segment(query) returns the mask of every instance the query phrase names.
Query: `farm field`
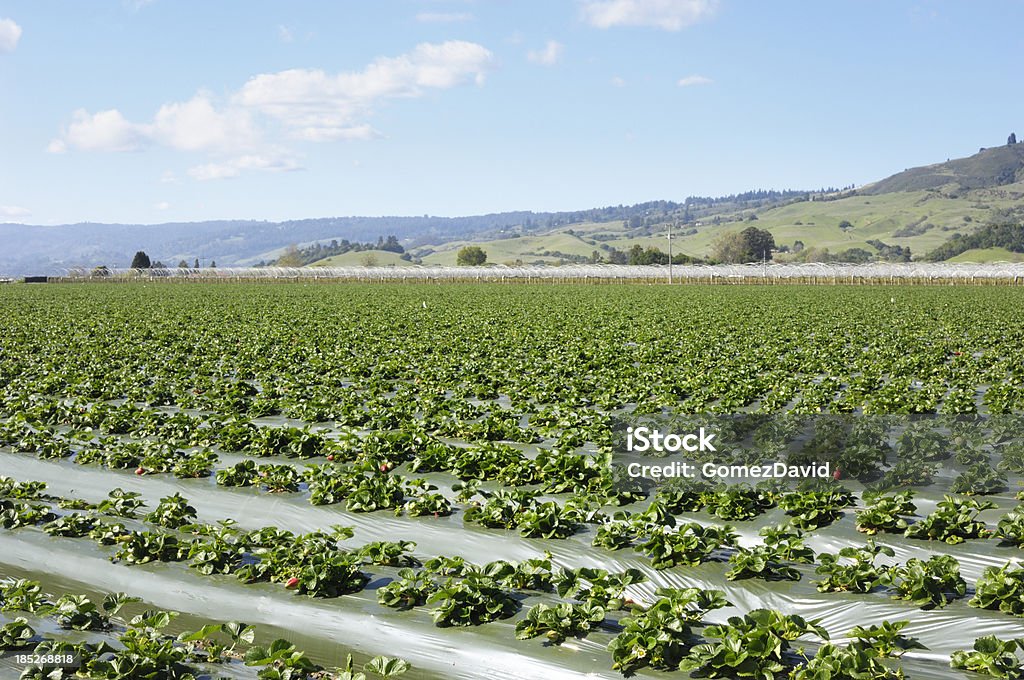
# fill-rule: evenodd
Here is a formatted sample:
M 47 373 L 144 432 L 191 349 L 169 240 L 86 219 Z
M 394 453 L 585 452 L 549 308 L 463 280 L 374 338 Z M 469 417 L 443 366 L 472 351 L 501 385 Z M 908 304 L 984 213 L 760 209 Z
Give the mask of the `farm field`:
M 705 677 L 824 678 L 945 678 L 1016 677 L 1015 639 L 1024 638 L 1024 514 L 1016 496 L 1024 470 L 1024 291 L 1014 287 L 810 287 L 432 284 L 149 284 L 5 285 L 0 298 L 0 677 L 209 678 L 531 678 Z M 628 474 L 627 428 L 644 424 L 682 433 L 705 427 L 718 433 L 718 450 L 685 455 L 714 465 L 828 464 L 830 474 L 812 482 L 636 479 Z M 16 651 L 78 655 L 84 675 L 18 663 Z

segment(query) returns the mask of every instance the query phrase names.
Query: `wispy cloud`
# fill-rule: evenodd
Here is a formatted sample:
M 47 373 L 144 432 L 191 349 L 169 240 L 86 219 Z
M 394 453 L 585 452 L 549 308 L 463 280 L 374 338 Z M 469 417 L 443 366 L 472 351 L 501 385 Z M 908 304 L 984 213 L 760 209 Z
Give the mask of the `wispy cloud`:
M 3 17 L 0 21 L 0 53 L 11 53 L 15 51 L 22 35 L 22 30 L 21 26 L 11 19 Z
M 462 23 L 471 21 L 475 18 L 472 14 L 465 12 L 421 12 L 416 15 L 416 21 L 423 23 Z
M 491 52 L 479 44 L 460 41 L 420 44 L 404 55 L 378 58 L 359 71 L 334 73 L 310 69 L 293 69 L 253 76 L 236 92 L 220 99 L 203 90 L 187 101 L 164 104 L 148 122 L 131 122 L 116 108 L 91 113 L 83 109 L 74 112 L 71 121 L 49 145 L 48 150 L 56 154 L 69 151 L 130 152 L 157 146 L 185 152 L 200 152 L 211 156 L 208 162 L 193 167 L 188 173 L 195 179 L 215 179 L 233 177 L 247 170 L 288 171 L 300 168 L 294 153 L 287 148 L 287 139 L 314 142 L 375 139 L 384 136 L 368 122 L 376 105 L 389 99 L 416 98 L 434 90 L 443 90 L 469 83 L 482 84 L 494 60 Z
M 17 218 L 30 216 L 32 213 L 29 209 L 18 206 L 14 206 L 0 205 L 0 217 L 11 218 Z
M 294 34 L 292 30 L 288 27 L 284 25 L 279 25 L 277 29 L 278 36 L 279 40 L 283 43 L 292 43 L 294 40 Z
M 619 76 L 615 76 L 610 79 L 610 84 L 616 87 L 623 87 L 627 84 L 625 79 Z
M 160 211 L 167 211 L 171 206 L 169 202 L 165 201 L 161 201 L 153 205 L 155 210 Z
M 604 29 L 621 26 L 651 27 L 669 31 L 677 31 L 694 24 L 712 15 L 717 7 L 717 0 L 583 0 L 581 7 L 583 19 L 592 26 Z
M 564 45 L 554 40 L 549 40 L 543 49 L 539 50 L 532 50 L 527 53 L 528 60 L 535 64 L 544 65 L 554 65 L 559 61 L 564 52 Z
M 704 76 L 694 74 L 696 75 L 691 75 L 681 78 L 677 81 L 677 85 L 681 87 L 687 87 L 713 84 L 713 80 Z

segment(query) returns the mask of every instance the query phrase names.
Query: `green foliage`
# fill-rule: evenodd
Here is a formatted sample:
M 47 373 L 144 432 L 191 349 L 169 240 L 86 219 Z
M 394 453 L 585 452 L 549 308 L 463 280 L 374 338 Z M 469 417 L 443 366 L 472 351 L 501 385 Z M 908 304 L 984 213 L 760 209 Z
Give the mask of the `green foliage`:
M 622 620 L 623 631 L 607 645 L 613 660 L 612 668 L 628 676 L 638 669 L 648 666 L 663 670 L 673 670 L 678 667 L 688 649 L 696 639 L 692 629 L 695 624 L 699 623 L 707 612 L 731 605 L 720 590 L 684 589 L 662 589 L 658 591 L 659 599 L 648 608 Z
M 22 649 L 34 646 L 33 638 L 35 637 L 35 632 L 33 628 L 28 625 L 27 619 L 20 617 L 0 627 L 0 651 L 6 651 Z
M 809 622 L 797 615 L 785 615 L 773 610 L 756 609 L 741 617 L 729 617 L 727 625 L 708 626 L 703 632 L 703 636 L 716 641 L 694 646 L 680 665 L 680 670 L 695 672 L 709 678 L 728 677 L 750 677 L 770 680 L 776 677 L 785 677 L 789 670 L 786 658 L 791 642 L 806 635 L 814 635 L 827 641 L 829 637 L 826 630 L 813 621 Z
M 735 533 L 731 527 L 706 527 L 695 523 L 683 524 L 674 530 L 664 527 L 657 527 L 646 536 L 646 540 L 637 545 L 636 549 L 650 557 L 655 569 L 664 569 L 679 565 L 694 566 L 704 561 L 719 547 L 735 545 Z
M 487 258 L 486 252 L 478 246 L 465 246 L 458 251 L 456 261 L 459 266 L 477 266 L 482 265 L 486 262 Z
M 801 576 L 800 572 L 794 568 L 783 564 L 784 559 L 774 547 L 763 545 L 758 545 L 751 548 L 739 548 L 729 559 L 730 568 L 726 573 L 726 579 L 733 580 L 752 578 L 759 578 L 770 581 L 779 580 L 800 580 Z
M 892 571 L 892 578 L 897 598 L 910 601 L 919 606 L 930 608 L 935 607 L 943 607 L 951 601 L 965 595 L 967 586 L 960 574 L 958 561 L 950 555 L 935 555 L 925 561 L 912 557 L 905 565 L 895 567 Z
M 814 571 L 826 577 L 817 583 L 817 589 L 821 592 L 847 592 L 868 593 L 880 586 L 890 585 L 892 578 L 890 569 L 876 567 L 875 562 L 879 555 L 894 556 L 894 550 L 886 546 L 875 545 L 870 539 L 863 548 L 849 547 L 842 548 L 837 555 L 824 553 L 818 555 L 819 567 Z M 841 563 L 840 559 L 852 560 L 852 563 Z
M 983 522 L 977 520 L 977 516 L 984 510 L 995 508 L 995 504 L 988 501 L 979 501 L 972 499 L 960 499 L 946 494 L 944 500 L 938 503 L 935 511 L 922 520 L 908 527 L 905 535 L 912 538 L 943 541 L 949 544 L 961 543 L 968 539 L 979 538 L 988 538 L 993 532 L 987 528 Z
M 972 651 L 958 650 L 953 652 L 950 664 L 952 668 L 966 670 L 996 678 L 1012 680 L 1024 677 L 1024 663 L 1016 653 L 1017 649 L 1024 649 L 1024 639 L 1001 640 L 993 635 L 977 638 L 974 642 Z
M 600 606 L 588 603 L 577 604 L 564 602 L 555 605 L 537 604 L 528 611 L 525 619 L 521 620 L 515 627 L 516 639 L 528 639 L 543 635 L 553 644 L 559 645 L 568 637 L 582 637 L 605 619 L 605 610 Z
M 500 587 L 491 579 L 474 575 L 470 575 L 458 582 L 449 579 L 427 598 L 427 603 L 438 605 L 432 611 L 432 616 L 436 625 L 444 627 L 477 625 L 510 617 L 519 609 L 519 604 L 507 591 Z
M 172 495 L 162 498 L 156 509 L 145 517 L 145 521 L 170 529 L 177 529 L 194 522 L 197 517 L 197 512 L 179 492 Z
M 1020 617 L 1024 616 L 1024 569 L 1018 568 L 1013 563 L 1008 563 L 1001 568 L 991 567 L 986 568 L 976 585 L 975 594 L 968 602 L 970 606 L 986 609 L 997 609 L 1005 613 Z
M 873 536 L 880 531 L 887 532 L 902 532 L 906 530 L 908 524 L 904 517 L 913 515 L 917 509 L 912 500 L 914 493 L 911 489 L 890 495 L 877 495 L 873 497 L 867 507 L 856 514 L 856 530 Z

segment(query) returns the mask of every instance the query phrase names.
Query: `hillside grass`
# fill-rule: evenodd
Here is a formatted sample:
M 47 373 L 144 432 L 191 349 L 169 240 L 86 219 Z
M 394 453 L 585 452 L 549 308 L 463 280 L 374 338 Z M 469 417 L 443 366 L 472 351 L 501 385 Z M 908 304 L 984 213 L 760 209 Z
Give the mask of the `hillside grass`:
M 372 249 L 374 250 L 352 251 L 316 261 L 306 266 L 314 267 L 349 266 L 358 266 L 365 265 L 368 257 L 374 259 L 374 266 L 407 266 L 413 263 L 400 259 L 400 254 L 395 252 Z

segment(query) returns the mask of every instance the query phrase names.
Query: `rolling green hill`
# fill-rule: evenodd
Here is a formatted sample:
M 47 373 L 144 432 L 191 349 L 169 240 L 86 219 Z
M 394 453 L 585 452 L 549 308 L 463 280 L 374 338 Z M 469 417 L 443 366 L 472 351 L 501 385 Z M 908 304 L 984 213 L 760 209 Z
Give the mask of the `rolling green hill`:
M 411 257 L 427 264 L 455 265 L 457 251 L 468 244 L 479 245 L 488 253 L 488 263 L 556 264 L 587 260 L 595 254 L 607 262 L 613 250 L 626 251 L 635 246 L 668 250 L 667 233 L 670 222 L 674 225 L 673 251 L 698 258 L 711 257 L 717 239 L 752 226 L 770 231 L 781 251 L 775 259 L 817 258 L 859 248 L 877 257 L 880 246 L 908 248 L 916 260 L 956 237 L 969 236 L 986 224 L 1024 221 L 1024 143 L 984 149 L 972 156 L 907 170 L 861 188 L 836 191 L 774 193 L 766 197 L 757 192 L 723 199 L 690 199 L 685 203 L 663 203 L 665 209 L 645 211 L 644 219 L 620 219 L 621 208 L 580 212 L 583 221 L 542 226 L 537 221 L 516 225 L 488 235 L 408 247 Z M 997 248 L 975 248 L 957 255 L 956 261 L 1016 260 L 1017 254 Z M 357 252 L 341 261 L 332 259 L 331 264 L 360 264 Z M 381 257 L 379 264 L 409 264 L 394 257 Z M 803 255 L 793 254 L 802 246 Z

